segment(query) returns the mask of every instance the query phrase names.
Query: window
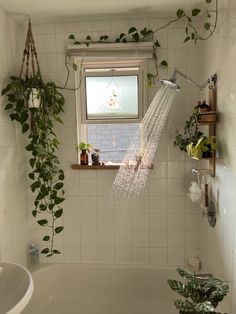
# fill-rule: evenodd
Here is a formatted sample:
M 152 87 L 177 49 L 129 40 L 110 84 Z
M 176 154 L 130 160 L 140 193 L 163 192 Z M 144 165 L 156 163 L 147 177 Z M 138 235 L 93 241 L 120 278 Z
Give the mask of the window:
M 78 142 L 83 141 L 90 143 L 93 147 L 101 149 L 101 161 L 107 163 L 107 162 L 120 163 L 123 159 L 126 152 L 132 140 L 139 129 L 139 124 L 146 108 L 144 108 L 145 98 L 146 75 L 145 70 L 146 64 L 143 59 L 135 60 L 106 61 L 102 60 L 98 62 L 90 61 L 83 62 L 81 69 L 82 73 L 81 93 L 79 92 L 78 96 L 79 103 L 77 107 L 78 111 Z
M 82 65 L 82 75 L 83 79 L 82 84 L 82 123 L 98 123 L 137 122 L 142 119 L 143 111 L 142 105 L 143 101 L 143 61 L 134 61 L 130 60 L 125 62 L 87 62 Z
M 101 160 L 106 163 L 109 162 L 118 163 L 122 162 L 125 154 L 131 142 L 139 129 L 139 123 L 125 123 L 121 124 L 87 124 L 87 141 L 93 144 L 94 148 L 99 148 L 101 151 Z

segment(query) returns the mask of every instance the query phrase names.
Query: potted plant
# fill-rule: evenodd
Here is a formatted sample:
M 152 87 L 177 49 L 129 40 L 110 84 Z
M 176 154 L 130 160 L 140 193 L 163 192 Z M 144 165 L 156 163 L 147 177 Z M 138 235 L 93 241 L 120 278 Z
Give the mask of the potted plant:
M 186 149 L 189 156 L 195 158 L 195 159 L 210 158 L 212 157 L 213 152 L 215 152 L 217 148 L 216 139 L 216 137 L 214 136 L 205 137 L 207 136 L 201 136 L 197 142 L 196 144 L 192 142 L 187 145 Z
M 222 280 L 211 277 L 201 277 L 194 274 L 190 274 L 183 270 L 178 267 L 177 271 L 182 278 L 184 279 L 184 283 L 176 280 L 168 280 L 168 284 L 172 290 L 180 294 L 182 298 L 173 301 L 180 314 L 222 314 L 215 310 L 218 305 L 218 303 L 222 301 L 229 291 L 229 287 Z
M 100 165 L 100 149 L 93 149 L 93 151 L 91 155 L 92 163 L 94 165 Z
M 188 120 L 186 122 L 184 128 L 184 132 L 185 133 L 181 134 L 178 129 L 176 132 L 177 134 L 174 141 L 174 146 L 178 146 L 181 151 L 183 151 L 187 152 L 187 146 L 192 143 L 194 144 L 192 145 L 196 145 L 198 141 L 203 135 L 203 134 L 198 128 L 198 119 L 199 113 L 198 106 L 196 106 L 192 114 Z
M 88 161 L 89 161 L 88 157 L 88 153 L 87 152 L 91 153 L 90 152 L 91 148 L 92 150 L 92 145 L 88 143 L 82 142 L 80 142 L 79 145 L 79 150 L 81 151 L 80 158 L 80 164 L 83 165 L 88 165 Z

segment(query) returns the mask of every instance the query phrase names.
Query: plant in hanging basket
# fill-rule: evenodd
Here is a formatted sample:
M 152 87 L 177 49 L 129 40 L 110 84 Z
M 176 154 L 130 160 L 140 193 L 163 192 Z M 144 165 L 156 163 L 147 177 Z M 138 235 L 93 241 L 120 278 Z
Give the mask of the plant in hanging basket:
M 60 115 L 64 110 L 64 98 L 62 94 L 58 92 L 56 85 L 52 82 L 44 83 L 41 76 L 30 23 L 30 21 L 27 36 L 20 76 L 12 76 L 8 85 L 3 89 L 2 94 L 7 96 L 8 102 L 4 109 L 9 111 L 11 120 L 15 120 L 21 124 L 23 134 L 29 130 L 28 136 L 29 142 L 25 149 L 32 154 L 29 161 L 31 169 L 29 177 L 32 181 L 30 188 L 35 195 L 34 207 L 31 214 L 36 218 L 39 225 L 45 227 L 47 233 L 42 237 L 46 247 L 40 252 L 49 257 L 55 254 L 60 254 L 59 250 L 54 248 L 54 237 L 61 232 L 65 228 L 57 223 L 57 219 L 61 217 L 63 213 L 61 205 L 64 200 L 64 193 L 63 189 L 64 173 L 60 167 L 60 163 L 57 154 L 59 146 L 59 142 L 54 131 L 54 122 L 62 123 Z M 29 74 L 29 64 L 32 64 L 32 74 Z M 36 98 L 32 99 L 32 94 L 37 91 Z M 36 99 L 39 104 L 38 110 L 36 109 Z M 29 105 L 32 100 L 34 106 Z

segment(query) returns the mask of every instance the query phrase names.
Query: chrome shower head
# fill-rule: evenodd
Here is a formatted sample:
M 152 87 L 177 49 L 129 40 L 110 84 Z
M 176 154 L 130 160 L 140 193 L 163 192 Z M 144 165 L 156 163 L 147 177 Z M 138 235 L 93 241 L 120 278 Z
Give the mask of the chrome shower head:
M 167 80 L 169 79 L 165 79 L 161 80 L 161 84 L 164 86 L 166 86 L 172 89 L 175 89 L 176 91 L 180 91 L 180 86 L 176 83 L 175 79 L 174 79 L 170 78 L 172 79 Z
M 210 78 L 209 78 L 202 84 L 201 85 L 196 82 L 188 76 L 177 69 L 175 69 L 173 74 L 171 78 L 168 80 L 169 79 L 165 79 L 161 80 L 161 84 L 168 87 L 177 90 L 175 91 L 179 91 L 180 90 L 180 86 L 176 83 L 177 78 L 177 74 L 178 74 L 194 85 L 198 87 L 201 91 L 202 90 L 207 86 L 212 89 L 214 89 L 216 84 L 217 77 L 216 74 L 211 75 Z

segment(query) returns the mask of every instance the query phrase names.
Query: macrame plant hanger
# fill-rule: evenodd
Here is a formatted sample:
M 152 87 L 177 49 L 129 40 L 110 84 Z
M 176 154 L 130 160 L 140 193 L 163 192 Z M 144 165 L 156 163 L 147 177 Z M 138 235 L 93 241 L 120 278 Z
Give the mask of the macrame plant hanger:
M 28 25 L 27 35 L 26 36 L 25 47 L 23 51 L 23 55 L 20 73 L 20 78 L 25 79 L 33 78 L 37 79 L 37 81 L 41 83 L 40 85 L 42 85 L 42 79 L 37 54 L 32 31 L 30 18 L 29 20 Z M 36 132 L 37 128 L 34 119 L 34 114 L 31 110 L 30 117 L 30 126 L 31 132 Z M 33 90 L 30 92 L 33 93 Z
M 23 78 L 24 75 L 26 80 L 28 78 L 31 76 L 42 80 L 36 49 L 33 36 L 30 18 L 28 24 L 28 29 L 25 43 L 25 47 L 23 52 L 23 56 L 20 73 L 20 77 Z M 32 73 L 30 70 L 30 65 L 31 63 Z

